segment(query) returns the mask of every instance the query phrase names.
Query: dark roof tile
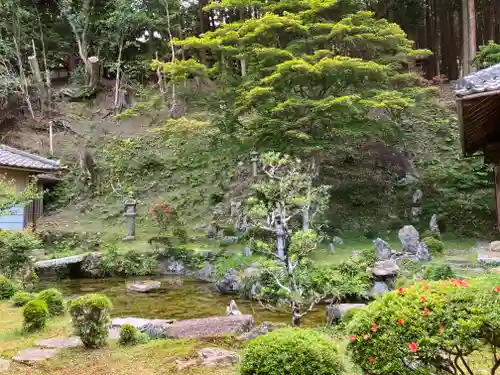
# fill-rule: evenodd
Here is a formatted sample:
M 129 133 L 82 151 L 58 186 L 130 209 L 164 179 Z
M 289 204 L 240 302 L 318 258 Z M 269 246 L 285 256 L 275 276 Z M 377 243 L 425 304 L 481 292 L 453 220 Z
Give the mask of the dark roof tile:
M 0 166 L 4 166 L 16 168 L 21 168 L 33 170 L 48 171 L 52 171 L 60 169 L 60 162 L 41 157 L 37 155 L 32 154 L 10 147 L 4 145 L 0 145 Z

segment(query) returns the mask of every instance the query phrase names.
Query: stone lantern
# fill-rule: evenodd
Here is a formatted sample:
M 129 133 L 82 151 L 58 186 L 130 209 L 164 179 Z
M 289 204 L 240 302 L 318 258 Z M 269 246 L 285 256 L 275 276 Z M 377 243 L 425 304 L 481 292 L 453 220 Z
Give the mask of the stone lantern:
M 125 202 L 125 208 L 124 215 L 127 219 L 127 236 L 122 240 L 125 241 L 135 240 L 135 226 L 136 224 L 135 219 L 137 215 L 137 204 L 135 200 L 129 200 Z

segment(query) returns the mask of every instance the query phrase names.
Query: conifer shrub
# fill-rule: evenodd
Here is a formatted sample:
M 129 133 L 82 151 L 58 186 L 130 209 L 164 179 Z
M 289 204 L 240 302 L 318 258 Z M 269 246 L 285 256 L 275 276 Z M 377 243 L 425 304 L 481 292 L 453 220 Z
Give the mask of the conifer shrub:
M 294 328 L 286 328 L 273 331 L 250 341 L 244 349 L 240 371 L 240 375 L 333 375 L 343 373 L 343 367 L 338 357 L 335 343 L 326 336 L 314 330 Z
M 112 307 L 111 303 L 105 295 L 97 294 L 87 294 L 72 301 L 70 305 L 70 312 L 76 333 L 81 339 L 86 348 L 99 348 L 105 346 L 108 335 L 107 325 L 110 321 L 110 317 L 109 313 Z
M 10 299 L 20 288 L 19 287 L 15 282 L 2 275 L 0 275 L 0 300 Z
M 58 290 L 53 288 L 51 289 L 44 290 L 37 294 L 38 299 L 44 300 L 47 304 L 49 311 L 50 315 L 53 316 L 63 315 L 65 311 L 64 299 L 62 293 Z
M 146 342 L 148 341 L 149 337 L 147 334 L 141 332 L 134 326 L 130 324 L 125 324 L 120 327 L 119 345 L 124 346 L 131 346 Z
M 423 281 L 406 288 L 400 288 L 384 295 L 356 313 L 346 328 L 349 338 L 348 349 L 351 353 L 353 361 L 366 373 L 377 375 L 432 374 L 443 373 L 443 369 L 452 373 L 467 373 L 470 366 L 467 362 L 476 352 L 493 353 L 500 347 L 500 343 L 494 333 L 500 329 L 500 275 L 487 275 L 466 281 L 462 280 Z M 500 362 L 496 358 L 492 358 L 492 367 Z
M 434 255 L 438 255 L 443 253 L 444 249 L 444 243 L 441 241 L 432 237 L 427 237 L 422 239 L 422 242 L 426 244 L 430 254 Z
M 46 325 L 50 316 L 48 308 L 46 302 L 40 299 L 35 299 L 28 302 L 23 308 L 24 326 L 27 331 L 35 331 L 43 329 Z
M 16 307 L 22 307 L 26 305 L 27 303 L 36 298 L 36 295 L 32 293 L 22 291 L 18 291 L 12 296 L 11 300 L 12 304 Z

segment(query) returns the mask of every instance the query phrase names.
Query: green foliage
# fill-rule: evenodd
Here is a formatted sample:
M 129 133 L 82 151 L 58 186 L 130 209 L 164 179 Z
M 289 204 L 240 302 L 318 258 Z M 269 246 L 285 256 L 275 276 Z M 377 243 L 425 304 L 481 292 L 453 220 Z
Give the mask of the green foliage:
M 478 351 L 482 351 L 491 346 L 495 350 L 499 344 L 494 334 L 500 326 L 500 316 L 497 307 L 500 302 L 500 279 L 497 275 L 477 277 L 468 281 L 460 280 L 435 281 L 431 282 L 422 281 L 408 288 L 395 290 L 374 301 L 356 314 L 347 328 L 350 335 L 349 349 L 355 362 L 365 371 L 375 374 L 384 374 L 439 373 L 445 366 L 453 372 L 462 372 L 471 356 Z M 418 362 L 420 367 L 405 366 L 408 361 Z
M 142 333 L 134 326 L 130 324 L 125 324 L 120 327 L 119 345 L 124 346 L 133 346 L 138 344 L 147 341 L 147 335 Z
M 59 290 L 55 289 L 49 289 L 41 291 L 37 294 L 37 298 L 46 302 L 50 316 L 54 316 L 63 315 L 65 312 L 65 308 L 64 299 L 62 294 Z
M 235 255 L 233 254 L 225 254 L 222 256 L 217 257 L 216 268 L 216 276 L 221 279 L 229 270 L 233 269 L 237 271 L 242 271 L 256 261 L 254 258 L 245 256 L 242 254 Z
M 23 308 L 24 326 L 27 331 L 34 331 L 38 330 L 43 329 L 46 325 L 50 316 L 48 308 L 46 302 L 40 299 L 35 299 L 28 302 Z
M 107 325 L 110 320 L 110 311 L 112 307 L 111 303 L 106 296 L 98 294 L 88 294 L 77 298 L 71 302 L 69 310 L 72 318 L 72 322 L 77 335 L 81 338 L 84 345 L 88 348 L 99 348 L 105 346 L 108 335 L 108 330 Z
M 336 345 L 330 338 L 316 331 L 306 329 L 286 328 L 273 331 L 250 341 L 245 347 L 240 370 L 240 375 L 279 375 L 285 373 L 289 375 L 333 375 L 343 373 L 343 367 L 338 357 Z
M 12 296 L 11 301 L 15 307 L 22 307 L 26 305 L 29 302 L 35 299 L 36 299 L 36 294 L 22 291 L 18 291 Z
M 161 202 L 153 205 L 152 214 L 160 230 L 160 234 L 164 239 L 168 238 L 170 243 L 171 244 L 178 243 L 185 243 L 187 240 L 187 232 L 185 223 L 181 218 L 177 210 L 170 204 L 166 202 Z
M 0 270 L 11 277 L 18 276 L 19 272 L 31 264 L 33 260 L 33 250 L 41 248 L 41 242 L 39 238 L 30 231 L 26 230 L 21 231 L 3 231 L 0 236 Z
M 433 264 L 426 267 L 424 271 L 424 279 L 434 281 L 455 279 L 457 276 L 455 272 L 450 265 L 446 264 Z
M 476 54 L 472 62 L 474 66 L 480 69 L 486 68 L 493 65 L 500 63 L 500 44 L 495 43 L 492 39 L 485 45 L 479 46 L 478 52 Z
M 425 230 L 420 236 L 420 238 L 426 238 L 428 237 L 433 238 L 437 240 L 441 241 L 441 236 L 440 232 L 431 231 L 429 230 Z
M 113 276 L 117 275 L 122 276 L 143 276 L 152 275 L 155 273 L 157 266 L 157 260 L 155 255 L 150 253 L 140 253 L 135 250 L 130 250 L 124 253 L 119 253 L 116 246 L 110 245 L 106 250 L 102 256 L 99 265 L 99 272 L 101 276 Z
M 14 281 L 10 280 L 5 276 L 4 275 L 0 275 L 0 300 L 10 299 L 19 289 L 19 287 Z
M 426 237 L 422 239 L 422 242 L 426 244 L 430 253 L 433 255 L 438 255 L 443 253 L 445 247 L 443 242 L 438 239 L 436 239 L 432 237 Z

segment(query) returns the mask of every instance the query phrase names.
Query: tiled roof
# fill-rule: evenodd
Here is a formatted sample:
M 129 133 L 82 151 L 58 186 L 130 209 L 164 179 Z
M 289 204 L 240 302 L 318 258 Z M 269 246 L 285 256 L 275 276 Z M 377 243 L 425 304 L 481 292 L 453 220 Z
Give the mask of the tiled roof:
M 10 147 L 4 145 L 0 145 L 0 166 L 4 166 L 16 168 L 20 168 L 32 170 L 43 171 L 52 171 L 60 169 L 60 162 L 41 157 L 37 155 L 32 154 Z
M 465 96 L 478 93 L 492 91 L 500 90 L 500 64 L 497 64 L 490 67 L 483 69 L 457 80 L 455 94 L 458 96 Z

